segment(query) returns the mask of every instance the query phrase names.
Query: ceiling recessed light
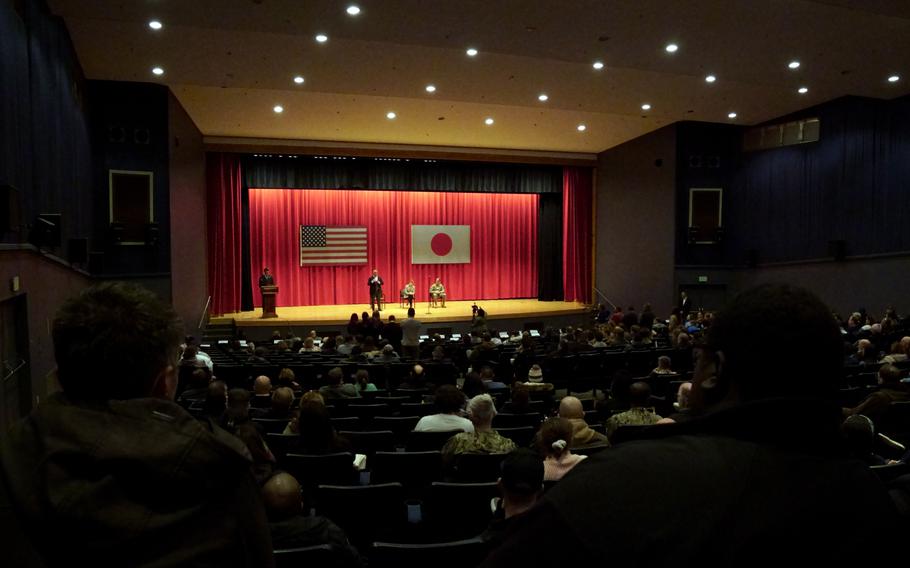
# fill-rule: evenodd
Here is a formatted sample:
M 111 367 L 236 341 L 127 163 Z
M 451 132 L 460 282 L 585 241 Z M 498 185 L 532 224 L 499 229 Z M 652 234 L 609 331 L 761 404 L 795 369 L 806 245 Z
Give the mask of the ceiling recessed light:
M 352 16 L 356 16 L 360 14 L 361 12 L 361 8 L 356 5 L 349 5 L 346 10 L 347 14 L 351 15 Z
M 805 94 L 807 93 L 809 89 L 806 87 L 801 87 L 798 89 L 798 93 L 801 94 Z
M 478 50 L 474 48 L 469 48 L 466 50 L 466 54 L 471 57 L 473 57 L 477 55 L 478 54 Z
M 600 70 L 604 68 L 604 63 L 600 61 L 595 61 L 592 65 L 595 70 Z
M 156 66 L 152 68 L 152 73 L 155 75 L 160 76 L 164 74 L 164 69 Z
M 671 44 L 666 45 L 665 50 L 669 53 L 675 53 L 679 49 L 678 45 L 674 43 L 669 43 Z
M 436 91 L 436 87 L 434 85 L 430 84 L 425 87 L 426 92 L 430 93 L 434 93 Z
M 490 117 L 489 117 L 484 120 L 484 123 L 489 126 L 490 125 L 494 124 L 494 119 Z
M 900 76 L 896 75 L 891 75 L 893 76 L 888 77 L 888 81 L 894 83 L 894 82 L 898 82 L 900 80 Z
M 324 34 L 318 34 L 315 36 L 315 40 L 320 43 L 324 43 L 328 41 L 328 36 Z
M 283 106 L 279 105 L 275 105 L 273 108 L 273 111 L 278 114 L 282 113 L 284 109 Z
M 304 77 L 300 76 L 295 76 L 293 80 L 295 84 L 303 84 L 305 81 Z
M 737 113 L 735 112 L 731 112 L 727 115 L 729 119 L 734 119 L 737 117 Z
M 580 131 L 585 131 L 586 129 L 586 125 L 584 124 L 580 124 L 577 126 L 577 130 Z
M 397 116 L 398 115 L 394 112 L 391 111 L 386 114 L 387 119 L 392 120 L 394 120 Z
M 795 60 L 789 63 L 788 66 L 791 69 L 796 69 L 800 67 L 800 62 Z
M 708 75 L 705 77 L 705 81 L 709 83 L 712 83 L 716 81 L 716 76 L 714 75 Z
M 157 20 L 150 20 L 148 24 L 149 27 L 154 30 L 161 30 L 163 27 L 163 23 Z
M 649 110 L 651 109 L 651 105 L 647 103 L 641 105 L 641 109 L 645 111 Z
M 546 102 L 548 99 L 549 98 L 547 94 L 543 93 L 538 96 L 538 100 L 542 102 Z

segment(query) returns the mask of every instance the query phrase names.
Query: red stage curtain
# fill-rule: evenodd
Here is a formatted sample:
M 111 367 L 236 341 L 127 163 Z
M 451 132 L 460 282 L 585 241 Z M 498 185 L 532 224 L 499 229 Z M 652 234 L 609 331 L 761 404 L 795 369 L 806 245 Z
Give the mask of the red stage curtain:
M 208 272 L 209 291 L 212 297 L 211 313 L 218 314 L 241 310 L 242 268 L 242 206 L 241 199 L 242 181 L 241 162 L 239 156 L 230 154 L 210 153 L 207 157 L 207 218 L 209 253 Z
M 592 296 L 592 243 L 593 173 L 591 168 L 567 168 L 563 172 L 563 280 L 565 301 L 576 301 L 590 304 Z
M 387 302 L 398 302 L 399 291 L 411 277 L 415 280 L 418 301 L 427 301 L 429 284 L 438 276 L 445 285 L 449 300 L 516 298 L 537 297 L 537 248 L 538 196 L 534 194 L 467 193 L 395 191 L 267 189 L 251 189 L 249 191 L 251 259 L 254 279 L 263 266 L 270 266 L 279 287 L 278 306 L 369 303 L 368 277 L 372 268 L 377 268 L 385 281 L 384 292 Z M 338 226 L 367 226 L 369 264 L 353 266 L 300 267 L 299 262 L 299 227 L 303 224 Z M 471 264 L 411 265 L 410 228 L 412 224 L 471 225 Z M 257 307 L 262 299 L 255 297 Z

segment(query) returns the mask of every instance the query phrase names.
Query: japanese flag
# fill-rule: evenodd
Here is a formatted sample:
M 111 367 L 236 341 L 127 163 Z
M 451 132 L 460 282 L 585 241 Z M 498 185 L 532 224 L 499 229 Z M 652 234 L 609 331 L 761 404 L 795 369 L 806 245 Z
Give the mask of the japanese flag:
M 470 263 L 470 225 L 411 225 L 412 264 L 453 264 Z

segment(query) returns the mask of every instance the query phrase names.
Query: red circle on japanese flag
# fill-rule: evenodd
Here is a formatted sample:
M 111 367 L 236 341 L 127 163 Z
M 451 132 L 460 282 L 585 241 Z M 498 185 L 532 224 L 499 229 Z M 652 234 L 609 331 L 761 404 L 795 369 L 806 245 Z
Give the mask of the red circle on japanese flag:
M 433 252 L 438 256 L 445 256 L 450 253 L 453 247 L 453 243 L 451 238 L 448 234 L 442 233 L 438 233 L 432 237 L 430 245 Z

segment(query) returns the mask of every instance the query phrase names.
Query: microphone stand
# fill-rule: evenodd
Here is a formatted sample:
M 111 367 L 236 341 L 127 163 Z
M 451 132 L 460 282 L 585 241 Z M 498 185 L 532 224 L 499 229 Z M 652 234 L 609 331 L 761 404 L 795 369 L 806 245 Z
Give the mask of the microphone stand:
M 432 294 L 429 294 L 427 306 L 427 310 L 425 315 L 431 315 L 431 314 Z

